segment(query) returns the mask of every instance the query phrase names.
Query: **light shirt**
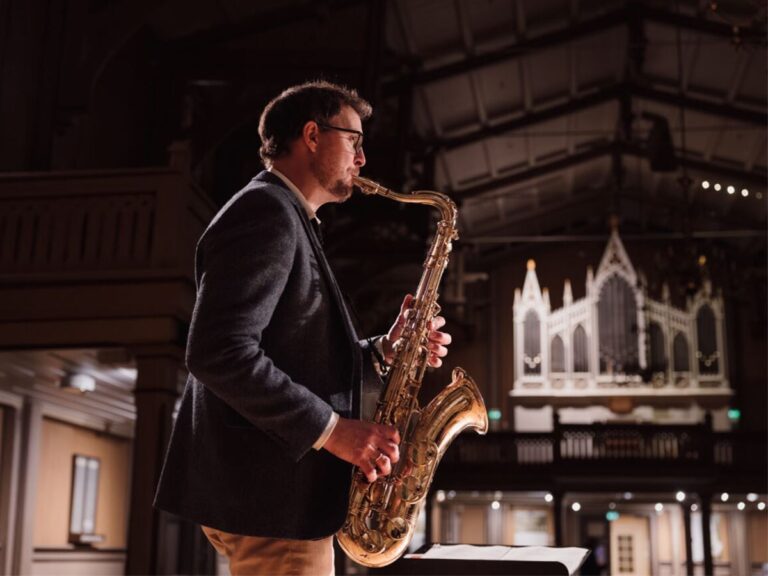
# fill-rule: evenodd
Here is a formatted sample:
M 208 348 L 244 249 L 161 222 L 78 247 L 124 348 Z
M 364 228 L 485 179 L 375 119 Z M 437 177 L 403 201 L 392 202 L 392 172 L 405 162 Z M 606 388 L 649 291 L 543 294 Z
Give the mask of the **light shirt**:
M 305 210 L 310 220 L 315 219 L 319 223 L 321 223 L 315 212 L 307 201 L 305 197 L 294 183 L 284 174 L 274 167 L 272 167 L 267 170 L 279 177 L 284 183 L 297 197 Z
M 268 170 L 281 179 L 286 186 L 296 195 L 302 205 L 310 220 L 315 220 L 319 223 L 321 223 L 315 212 L 309 204 L 302 193 L 288 177 L 272 166 Z M 333 411 L 328 421 L 324 430 L 320 436 L 312 446 L 316 450 L 321 450 L 332 433 L 339 419 L 339 415 Z

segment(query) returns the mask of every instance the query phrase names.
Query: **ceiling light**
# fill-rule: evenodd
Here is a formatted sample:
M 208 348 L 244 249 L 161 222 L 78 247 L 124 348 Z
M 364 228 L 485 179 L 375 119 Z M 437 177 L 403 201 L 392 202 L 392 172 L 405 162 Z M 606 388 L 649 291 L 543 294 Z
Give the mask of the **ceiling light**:
M 580 510 L 581 508 L 581 504 L 579 502 L 575 502 L 571 505 L 571 509 L 575 512 L 581 511 Z
M 633 498 L 633 494 L 630 492 L 625 492 L 623 495 L 624 499 L 626 500 L 630 500 Z
M 720 191 L 722 187 L 721 186 L 719 183 L 716 183 L 714 184 L 714 188 L 716 191 Z
M 741 194 L 743 197 L 747 197 L 749 194 L 749 193 L 748 189 L 745 188 L 741 190 Z
M 729 498 L 729 494 L 727 492 L 723 492 L 721 495 L 721 501 L 723 502 L 727 502 Z
M 756 194 L 756 198 L 759 200 L 760 200 L 764 197 L 763 196 L 761 192 L 757 192 Z
M 553 496 L 551 493 L 547 493 L 544 497 L 545 501 L 548 502 L 548 503 L 553 501 Z
M 500 502 L 495 500 L 491 504 L 491 508 L 494 510 L 499 510 L 500 508 Z
M 733 185 L 729 185 L 728 187 L 727 185 L 727 190 L 728 194 L 734 194 L 735 192 L 735 188 Z
M 664 507 L 662 503 L 656 503 L 654 507 L 655 511 L 658 513 L 662 512 Z
M 690 509 L 693 513 L 694 512 L 698 511 L 698 505 L 694 503 L 694 504 L 691 505 Z
M 749 502 L 753 502 L 757 501 L 758 497 L 759 496 L 755 493 L 748 493 L 746 497 Z
M 744 502 L 739 502 L 737 505 L 738 510 L 744 510 L 746 505 L 745 504 Z
M 705 180 L 703 180 L 701 185 L 703 189 L 707 189 L 711 186 L 710 185 L 709 181 Z
M 71 373 L 66 375 L 61 379 L 60 384 L 61 388 L 68 391 L 85 393 L 94 391 L 96 382 L 94 377 L 87 374 L 75 373 Z
M 686 496 L 685 492 L 681 491 L 678 491 L 676 494 L 676 499 L 678 502 L 682 502 L 685 500 Z
M 764 502 L 759 502 L 757 505 L 758 510 L 762 511 L 765 510 L 766 506 L 766 503 Z
M 436 494 L 436 498 L 437 502 L 442 502 L 446 499 L 446 495 L 444 491 L 442 490 L 438 490 Z

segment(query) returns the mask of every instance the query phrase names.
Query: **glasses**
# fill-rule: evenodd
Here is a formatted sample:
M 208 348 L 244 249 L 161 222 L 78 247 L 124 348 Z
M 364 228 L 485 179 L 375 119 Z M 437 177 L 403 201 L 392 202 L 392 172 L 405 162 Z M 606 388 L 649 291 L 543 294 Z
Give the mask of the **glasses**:
M 362 150 L 363 146 L 363 132 L 357 130 L 334 126 L 329 124 L 317 123 L 320 128 L 324 129 L 328 129 L 355 134 L 356 137 L 353 143 L 354 150 L 355 154 L 359 154 Z

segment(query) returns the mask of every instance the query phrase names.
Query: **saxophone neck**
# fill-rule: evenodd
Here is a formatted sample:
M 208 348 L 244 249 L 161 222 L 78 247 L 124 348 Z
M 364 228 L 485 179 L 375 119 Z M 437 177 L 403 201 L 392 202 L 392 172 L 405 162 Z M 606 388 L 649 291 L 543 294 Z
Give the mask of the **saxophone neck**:
M 440 192 L 428 190 L 415 191 L 410 193 L 404 193 L 396 192 L 385 187 L 372 180 L 363 177 L 355 176 L 352 183 L 359 188 L 363 194 L 370 195 L 377 195 L 385 197 L 398 202 L 428 205 L 437 208 L 441 214 L 441 220 L 454 231 L 452 235 L 454 240 L 457 236 L 455 232 L 456 228 L 458 211 L 455 202 L 446 195 Z

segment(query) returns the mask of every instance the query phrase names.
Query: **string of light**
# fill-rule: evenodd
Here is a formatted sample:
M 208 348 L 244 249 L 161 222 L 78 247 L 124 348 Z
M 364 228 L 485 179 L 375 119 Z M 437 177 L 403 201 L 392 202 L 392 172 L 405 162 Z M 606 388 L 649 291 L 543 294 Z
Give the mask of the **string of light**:
M 718 192 L 723 189 L 723 185 L 718 182 L 711 183 L 707 180 L 703 180 L 701 183 L 701 188 L 705 190 L 712 188 Z M 737 189 L 733 184 L 728 184 L 725 188 L 727 194 L 732 195 L 736 194 Z M 747 188 L 742 188 L 740 192 L 741 196 L 746 198 L 751 194 Z M 757 200 L 762 200 L 763 196 L 762 192 L 756 192 L 754 196 Z

